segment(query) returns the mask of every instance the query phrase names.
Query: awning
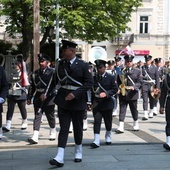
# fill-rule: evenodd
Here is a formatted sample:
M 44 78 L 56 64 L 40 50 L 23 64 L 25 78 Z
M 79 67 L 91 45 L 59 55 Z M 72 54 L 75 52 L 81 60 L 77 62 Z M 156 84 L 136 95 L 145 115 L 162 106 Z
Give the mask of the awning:
M 137 55 L 149 55 L 150 53 L 150 51 L 148 50 L 133 50 L 134 54 Z M 121 51 L 122 50 L 116 50 L 116 55 L 118 55 Z M 121 53 L 121 55 L 125 55 L 125 53 Z

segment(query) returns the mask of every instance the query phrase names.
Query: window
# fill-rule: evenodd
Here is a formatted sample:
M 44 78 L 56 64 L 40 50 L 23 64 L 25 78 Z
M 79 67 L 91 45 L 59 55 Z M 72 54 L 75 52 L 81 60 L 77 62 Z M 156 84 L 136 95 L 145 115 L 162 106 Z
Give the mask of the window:
M 148 29 L 149 25 L 148 20 L 148 16 L 140 16 L 140 30 L 139 28 L 140 32 L 140 33 L 144 34 L 145 33 L 149 33 Z

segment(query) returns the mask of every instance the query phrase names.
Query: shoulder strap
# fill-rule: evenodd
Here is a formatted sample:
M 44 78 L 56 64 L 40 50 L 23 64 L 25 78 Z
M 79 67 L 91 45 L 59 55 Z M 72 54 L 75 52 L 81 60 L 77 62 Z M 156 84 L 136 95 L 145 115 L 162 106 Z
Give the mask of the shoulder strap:
M 152 79 L 149 75 L 144 66 L 144 70 L 148 78 L 155 84 L 157 84 L 154 82 L 156 81 Z
M 68 73 L 66 69 L 64 69 L 66 76 L 75 83 L 81 86 L 84 85 L 78 81 L 74 79 L 70 76 L 69 77 Z

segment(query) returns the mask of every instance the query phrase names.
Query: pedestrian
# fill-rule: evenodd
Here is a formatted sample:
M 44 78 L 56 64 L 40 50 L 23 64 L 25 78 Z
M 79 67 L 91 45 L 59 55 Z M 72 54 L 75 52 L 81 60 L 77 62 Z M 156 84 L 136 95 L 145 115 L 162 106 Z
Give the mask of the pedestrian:
M 133 66 L 133 62 L 134 56 L 130 55 L 125 55 L 124 58 L 126 67 L 123 68 L 121 72 L 122 72 L 122 74 L 118 76 L 118 85 L 120 89 L 119 100 L 119 108 L 120 106 L 119 115 L 119 126 L 116 130 L 115 132 L 119 134 L 120 133 L 124 133 L 124 122 L 127 110 L 127 106 L 129 105 L 133 120 L 133 129 L 134 131 L 138 131 L 139 130 L 138 115 L 137 103 L 139 96 L 139 88 L 141 87 L 142 79 L 141 71 L 137 68 L 134 68 Z
M 162 89 L 161 94 L 162 96 L 165 100 L 165 116 L 166 124 L 165 129 L 166 139 L 166 143 L 163 144 L 163 146 L 165 149 L 170 151 L 170 72 L 166 72 L 168 73 L 166 74 L 162 84 Z
M 112 141 L 111 137 L 112 127 L 112 115 L 114 107 L 113 95 L 114 95 L 117 93 L 118 89 L 117 83 L 115 79 L 115 76 L 107 72 L 106 71 L 106 61 L 102 60 L 95 60 L 95 62 L 97 70 L 97 74 L 93 77 L 94 81 L 94 84 L 92 92 L 92 109 L 94 120 L 94 125 L 93 129 L 94 133 L 94 140 L 92 144 L 91 145 L 92 148 L 98 148 L 100 145 L 100 134 L 102 119 L 103 117 L 104 121 L 106 130 L 105 137 L 105 141 L 107 145 L 110 145 Z
M 55 115 L 54 110 L 55 104 L 51 101 L 53 96 L 53 94 L 55 87 L 54 73 L 54 69 L 48 66 L 48 65 L 50 61 L 50 57 L 45 54 L 38 54 L 39 68 L 31 74 L 30 85 L 28 92 L 27 103 L 29 105 L 31 104 L 31 100 L 33 99 L 34 113 L 35 115 L 33 125 L 33 136 L 30 138 L 28 138 L 28 142 L 31 144 L 36 144 L 38 143 L 39 133 L 42 116 L 43 112 L 46 115 L 48 123 L 50 127 L 50 133 L 49 140 L 55 140 L 56 136 L 55 119 Z
M 143 78 L 142 87 L 142 93 L 143 105 L 144 115 L 142 119 L 143 121 L 148 120 L 148 116 L 149 118 L 153 118 L 153 111 L 155 98 L 151 94 L 153 88 L 155 94 L 160 92 L 160 83 L 158 69 L 156 66 L 152 65 L 151 66 L 152 60 L 152 56 L 150 55 L 145 55 L 145 64 L 146 65 L 142 66 L 142 74 Z M 148 100 L 149 98 L 150 109 L 149 113 L 148 111 Z
M 76 56 L 76 48 L 77 44 L 73 42 L 65 40 L 62 40 L 62 59 L 56 67 L 56 72 L 57 78 L 56 76 L 57 83 L 60 83 L 61 85 L 54 101 L 58 108 L 58 116 L 60 125 L 60 129 L 58 137 L 58 149 L 57 153 L 55 157 L 49 161 L 50 164 L 55 166 L 60 167 L 64 166 L 64 154 L 69 132 L 70 124 L 72 120 L 73 126 L 73 130 L 75 143 L 74 158 L 74 162 L 82 162 L 82 149 L 83 127 L 83 120 L 85 111 L 87 108 L 87 91 L 93 86 L 92 75 L 90 69 L 89 64 L 84 61 Z
M 11 128 L 11 125 L 15 107 L 16 105 L 17 104 L 21 114 L 22 120 L 21 126 L 21 130 L 25 130 L 27 127 L 27 111 L 26 109 L 27 93 L 29 85 L 28 75 L 27 73 L 26 64 L 23 58 L 23 56 L 24 55 L 20 54 L 16 56 L 17 63 L 16 61 L 16 69 L 17 71 L 18 69 L 19 81 L 13 82 L 11 80 L 10 85 L 10 87 L 9 92 L 7 98 L 7 107 L 6 120 L 6 124 L 3 128 L 4 133 L 5 132 L 9 132 Z
M 0 141 L 1 139 L 3 134 L 2 127 L 2 119 L 3 105 L 5 101 L 6 97 L 8 93 L 9 84 L 8 83 L 5 72 L 2 66 L 0 66 Z

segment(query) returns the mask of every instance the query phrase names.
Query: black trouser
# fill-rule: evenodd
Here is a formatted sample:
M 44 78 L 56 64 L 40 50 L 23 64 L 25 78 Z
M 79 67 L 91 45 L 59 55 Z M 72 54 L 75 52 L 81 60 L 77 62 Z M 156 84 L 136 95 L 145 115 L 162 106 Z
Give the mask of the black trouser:
M 148 99 L 149 97 L 150 109 L 153 109 L 154 105 L 154 103 L 155 99 L 151 96 L 149 89 L 148 91 L 142 90 L 143 105 L 143 110 L 146 111 L 148 110 Z
M 8 106 L 8 108 L 6 116 L 6 120 L 12 120 L 13 115 L 16 103 L 17 103 L 19 109 L 22 117 L 22 119 L 27 119 L 26 103 L 26 100 L 17 100 L 9 98 L 8 98 L 7 102 L 8 104 L 7 108 Z
M 70 123 L 72 120 L 73 125 L 74 135 L 75 144 L 78 145 L 82 144 L 83 132 L 83 121 L 85 110 L 67 110 L 60 107 L 58 107 L 58 115 L 60 126 L 60 131 L 58 137 L 58 147 L 60 147 L 65 148 L 66 146 L 67 141 L 69 132 Z
M 165 128 L 166 134 L 166 136 L 170 136 L 170 97 L 168 97 L 167 100 L 165 107 L 165 112 L 166 124 Z
M 114 112 L 117 108 L 118 99 L 118 95 L 115 95 L 114 98 L 115 98 L 114 103 L 115 101 L 114 105 L 114 109 L 113 110 Z
M 160 108 L 164 108 L 165 106 L 165 98 L 163 94 L 162 96 L 162 92 L 159 99 Z M 162 86 L 162 82 L 160 82 L 161 91 L 164 91 L 164 86 Z
M 129 100 L 131 101 L 124 100 L 120 99 L 122 100 L 119 100 L 120 109 L 119 114 L 119 121 L 124 122 L 127 110 L 127 107 L 129 103 L 130 112 L 131 110 L 132 117 L 134 121 L 138 120 L 138 115 L 137 104 L 137 100 Z
M 102 118 L 104 119 L 105 127 L 107 131 L 111 131 L 112 129 L 112 115 L 113 109 L 108 109 L 110 110 L 97 111 L 93 111 L 94 120 L 94 124 L 93 131 L 94 129 L 94 134 L 100 134 L 102 119 Z
M 83 119 L 85 119 L 83 120 L 87 119 L 87 110 L 85 110 Z
M 43 111 L 45 114 L 47 118 L 48 123 L 50 127 L 51 128 L 55 128 L 55 116 L 54 109 L 55 105 L 52 105 L 44 107 Z M 35 115 L 34 120 L 33 130 L 35 130 L 39 131 L 42 117 L 42 114 L 41 113 L 37 113 L 39 108 L 35 108 L 34 106 L 34 111 Z

